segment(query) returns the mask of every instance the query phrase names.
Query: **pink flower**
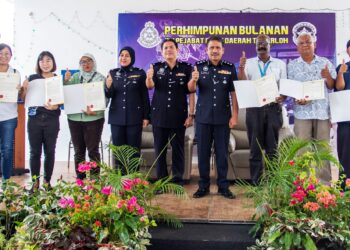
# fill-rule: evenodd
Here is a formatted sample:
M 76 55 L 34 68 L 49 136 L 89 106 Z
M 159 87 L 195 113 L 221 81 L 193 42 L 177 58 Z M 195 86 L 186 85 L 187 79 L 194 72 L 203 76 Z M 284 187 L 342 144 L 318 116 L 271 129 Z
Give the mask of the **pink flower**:
M 94 224 L 96 225 L 94 226 L 101 227 L 102 225 L 101 221 L 97 220 L 96 220 Z
M 83 180 L 82 180 L 78 178 L 76 180 L 76 185 L 82 187 L 84 186 L 84 184 Z
M 335 207 L 336 205 L 336 196 L 333 194 L 331 194 L 327 191 L 322 191 L 316 195 L 316 197 L 319 203 L 322 203 L 325 208 L 327 208 L 331 205 Z
M 136 206 L 137 204 L 137 198 L 134 196 L 133 196 L 129 199 L 128 204 L 128 205 L 132 206 Z
M 106 195 L 110 195 L 112 191 L 112 186 L 106 186 L 102 188 L 101 191 L 102 193 Z
M 312 184 L 311 184 L 307 187 L 307 191 L 311 191 L 315 190 L 315 186 Z
M 69 207 L 74 208 L 75 205 L 74 200 L 73 198 L 65 198 L 63 197 L 59 200 L 58 204 L 61 208 L 65 208 L 69 206 Z
M 97 163 L 95 162 L 90 162 L 91 169 L 92 168 L 97 168 Z
M 123 189 L 126 191 L 131 191 L 131 190 L 133 186 L 133 181 L 131 180 L 124 180 L 122 183 Z
M 125 200 L 122 200 L 118 201 L 118 202 L 116 206 L 118 209 L 122 208 L 125 204 Z
M 93 188 L 92 185 L 88 185 L 83 188 L 83 189 L 87 191 L 91 190 Z
M 88 163 L 80 163 L 78 167 L 78 171 L 81 172 L 86 172 L 91 170 L 91 165 Z
M 144 211 L 145 212 L 143 207 L 141 207 L 137 209 L 137 213 L 140 215 L 144 215 Z

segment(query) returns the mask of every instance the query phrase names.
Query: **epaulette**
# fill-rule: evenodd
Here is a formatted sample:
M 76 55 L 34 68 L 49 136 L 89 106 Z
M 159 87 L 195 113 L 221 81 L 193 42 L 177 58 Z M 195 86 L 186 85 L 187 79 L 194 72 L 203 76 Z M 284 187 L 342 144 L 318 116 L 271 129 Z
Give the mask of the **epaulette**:
M 200 60 L 202 61 L 198 61 L 197 60 L 196 65 L 199 65 L 207 62 L 207 60 Z
M 191 64 L 187 62 L 179 61 L 179 63 L 183 65 L 192 66 Z
M 143 70 L 141 68 L 137 67 L 133 67 L 134 70 Z
M 165 63 L 163 62 L 157 62 L 152 64 L 155 66 L 159 66 Z
M 233 64 L 227 61 L 223 60 L 222 62 L 225 66 L 226 65 L 232 66 Z

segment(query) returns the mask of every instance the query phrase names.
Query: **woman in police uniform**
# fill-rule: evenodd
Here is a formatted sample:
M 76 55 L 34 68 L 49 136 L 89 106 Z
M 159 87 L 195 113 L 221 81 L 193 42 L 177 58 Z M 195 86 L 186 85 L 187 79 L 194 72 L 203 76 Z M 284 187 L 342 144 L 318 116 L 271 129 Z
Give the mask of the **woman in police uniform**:
M 139 68 L 133 67 L 135 60 L 135 51 L 130 47 L 123 47 L 119 53 L 119 60 L 120 68 L 110 70 L 106 83 L 106 97 L 111 98 L 111 102 L 109 110 L 109 124 L 111 124 L 112 143 L 117 146 L 124 145 L 129 145 L 140 150 L 142 130 L 142 127 L 146 127 L 149 123 L 150 102 L 149 102 L 148 91 L 145 84 L 146 75 L 144 70 Z

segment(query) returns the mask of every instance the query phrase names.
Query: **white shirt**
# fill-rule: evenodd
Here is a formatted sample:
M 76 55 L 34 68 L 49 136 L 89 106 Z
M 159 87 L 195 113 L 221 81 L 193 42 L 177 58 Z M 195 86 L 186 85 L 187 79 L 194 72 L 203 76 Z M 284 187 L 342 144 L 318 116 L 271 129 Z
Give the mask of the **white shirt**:
M 17 109 L 17 103 L 12 103 L 0 102 L 0 121 L 4 121 L 12 119 L 17 117 L 18 116 Z M 15 73 L 13 68 L 10 66 L 8 69 L 7 73 Z M 19 73 L 16 69 L 16 74 L 20 74 Z M 20 85 L 20 82 L 19 83 Z
M 247 59 L 245 67 L 245 73 L 247 77 L 247 80 L 256 80 L 261 78 L 262 77 L 259 67 L 264 71 L 264 67 L 266 66 L 268 62 L 270 62 L 266 69 L 266 75 L 269 75 L 274 74 L 277 82 L 281 79 L 286 79 L 287 77 L 287 73 L 286 66 L 285 62 L 279 59 L 275 58 L 272 58 L 270 55 L 270 59 L 265 64 L 257 57 Z

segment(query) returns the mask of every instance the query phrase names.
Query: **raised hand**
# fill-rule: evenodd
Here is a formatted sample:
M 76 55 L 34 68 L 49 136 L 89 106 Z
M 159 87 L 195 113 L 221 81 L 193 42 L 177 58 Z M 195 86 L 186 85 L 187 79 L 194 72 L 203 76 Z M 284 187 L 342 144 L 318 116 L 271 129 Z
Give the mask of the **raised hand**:
M 322 78 L 327 78 L 331 77 L 330 74 L 328 67 L 328 65 L 326 64 L 324 69 L 321 70 L 321 74 Z
M 113 80 L 109 72 L 106 79 L 106 84 L 107 88 L 110 88 L 113 82 Z
M 348 68 L 348 66 L 349 65 L 345 64 L 345 61 L 344 58 L 338 72 L 340 73 L 344 73 L 347 72 Z
M 154 70 L 152 63 L 151 65 L 150 63 L 150 67 L 147 71 L 147 79 L 151 80 L 152 78 L 153 80 Z
M 245 68 L 247 57 L 246 59 L 245 51 L 242 51 L 242 56 L 240 58 L 239 67 L 240 69 L 244 69 Z
M 192 73 L 192 80 L 196 82 L 199 78 L 199 73 L 196 66 L 194 66 L 194 69 Z
M 71 73 L 67 67 L 66 70 L 64 77 L 64 80 L 65 82 L 70 80 L 71 76 Z

